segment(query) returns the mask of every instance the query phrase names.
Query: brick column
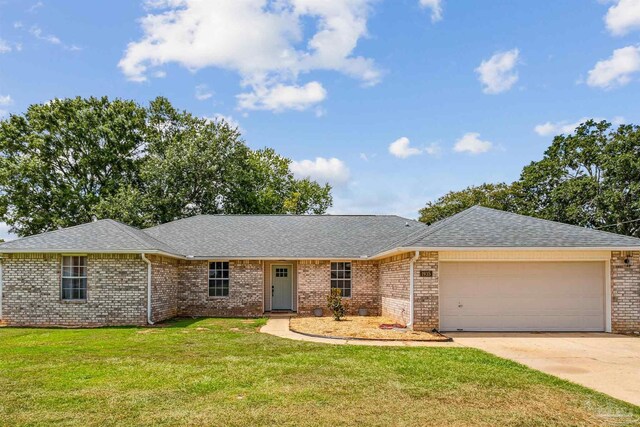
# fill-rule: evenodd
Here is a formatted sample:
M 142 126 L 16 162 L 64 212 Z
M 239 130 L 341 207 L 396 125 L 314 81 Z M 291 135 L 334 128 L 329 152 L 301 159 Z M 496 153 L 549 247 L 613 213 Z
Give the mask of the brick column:
M 611 261 L 611 298 L 612 332 L 617 333 L 631 333 L 640 334 L 640 251 L 628 252 L 613 251 Z M 625 262 L 626 258 L 630 261 L 627 265 Z
M 420 252 L 420 258 L 414 263 L 414 322 L 413 329 L 420 331 L 429 331 L 433 329 L 439 329 L 439 283 L 438 260 L 438 252 Z M 432 277 L 420 277 L 420 271 L 431 271 Z

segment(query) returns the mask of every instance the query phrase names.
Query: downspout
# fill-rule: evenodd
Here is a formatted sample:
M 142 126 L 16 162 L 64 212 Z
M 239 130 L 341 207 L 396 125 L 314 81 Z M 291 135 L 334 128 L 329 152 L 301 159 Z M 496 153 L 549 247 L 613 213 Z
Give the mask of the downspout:
M 149 325 L 153 325 L 154 323 L 152 320 L 152 305 L 151 301 L 152 295 L 152 266 L 151 261 L 147 259 L 143 252 L 141 255 L 142 260 L 147 263 L 147 321 Z
M 409 289 L 410 295 L 410 312 L 409 323 L 405 326 L 408 328 L 413 326 L 414 320 L 414 263 L 419 259 L 420 255 L 420 251 L 415 251 L 415 255 L 411 258 L 410 263 L 410 291 Z

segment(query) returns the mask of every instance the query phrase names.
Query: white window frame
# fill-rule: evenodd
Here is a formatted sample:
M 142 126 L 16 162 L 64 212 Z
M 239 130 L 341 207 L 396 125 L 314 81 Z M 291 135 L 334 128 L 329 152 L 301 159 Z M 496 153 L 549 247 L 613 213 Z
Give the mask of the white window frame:
M 229 260 L 209 260 L 208 263 L 207 276 L 208 294 L 208 298 L 229 298 L 231 287 L 231 264 Z M 212 295 L 211 292 L 212 289 L 211 284 L 212 280 L 227 280 L 227 295 Z M 211 276 L 211 264 L 215 263 L 226 263 L 227 265 L 226 272 L 227 270 L 227 277 L 213 278 Z M 224 272 L 224 268 L 220 270 Z
M 81 254 L 70 254 L 68 255 L 62 255 L 61 262 L 61 267 L 60 296 L 60 300 L 68 302 L 85 302 L 88 298 L 88 256 Z M 65 298 L 65 287 L 64 285 L 65 279 L 79 279 L 84 281 L 84 298 Z M 74 258 L 84 258 L 84 276 L 65 275 L 65 259 L 67 259 L 71 257 L 71 269 L 77 268 L 73 261 Z M 74 289 L 72 286 L 72 294 Z
M 336 260 L 338 261 L 330 261 L 330 290 L 337 289 L 341 289 L 341 297 L 348 299 L 352 298 L 353 292 L 353 261 Z M 334 270 L 333 265 L 336 264 L 341 264 L 349 264 L 349 277 L 348 279 L 336 277 L 335 279 L 332 277 L 334 271 L 338 273 L 341 272 L 346 272 L 347 270 L 343 268 L 342 270 L 336 269 Z M 336 287 L 334 288 L 333 284 L 334 280 L 341 280 L 343 281 L 348 280 L 349 282 L 349 296 L 344 295 L 344 287 Z

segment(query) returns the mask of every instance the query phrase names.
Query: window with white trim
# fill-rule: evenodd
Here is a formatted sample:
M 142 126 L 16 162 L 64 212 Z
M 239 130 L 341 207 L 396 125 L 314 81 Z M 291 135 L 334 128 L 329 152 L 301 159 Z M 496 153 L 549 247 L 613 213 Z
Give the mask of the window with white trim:
M 64 300 L 87 300 L 87 256 L 63 256 L 62 261 L 61 297 Z
M 229 262 L 223 262 L 218 261 L 209 263 L 209 297 L 227 297 L 229 294 Z
M 340 289 L 342 297 L 351 297 L 351 262 L 331 262 L 331 289 Z

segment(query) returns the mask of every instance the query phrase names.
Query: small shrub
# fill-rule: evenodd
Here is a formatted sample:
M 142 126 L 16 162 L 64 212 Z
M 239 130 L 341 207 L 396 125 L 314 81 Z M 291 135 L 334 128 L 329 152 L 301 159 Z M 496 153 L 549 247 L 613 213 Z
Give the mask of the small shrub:
M 330 294 L 327 298 L 327 305 L 333 314 L 334 320 L 339 321 L 345 314 L 348 308 L 348 305 L 346 301 L 343 301 L 340 289 L 332 289 Z

